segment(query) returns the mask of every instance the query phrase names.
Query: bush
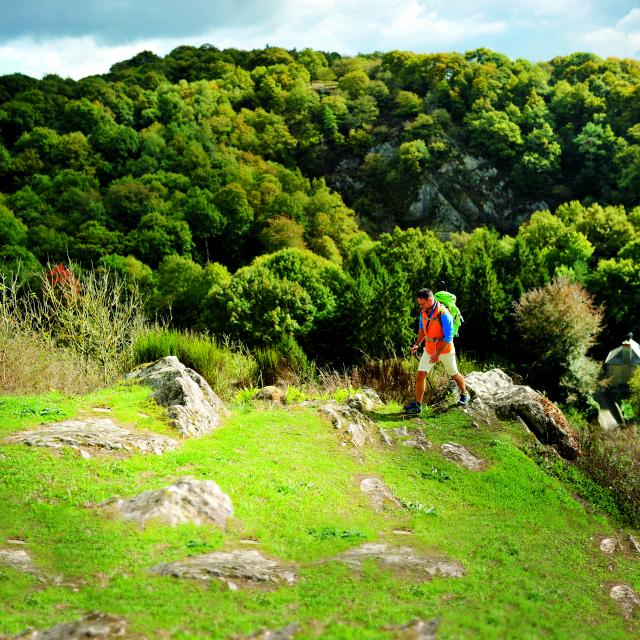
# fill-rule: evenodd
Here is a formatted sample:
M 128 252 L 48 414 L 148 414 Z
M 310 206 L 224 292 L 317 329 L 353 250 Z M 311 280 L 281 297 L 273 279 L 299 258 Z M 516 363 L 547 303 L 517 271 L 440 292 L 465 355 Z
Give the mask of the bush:
M 598 431 L 592 430 L 584 432 L 582 439 L 583 454 L 578 461 L 579 467 L 595 481 L 610 491 L 617 505 L 624 520 L 634 527 L 640 526 L 640 460 L 637 453 L 634 457 L 627 442 L 619 444 L 605 439 Z
M 193 369 L 203 376 L 219 396 L 226 400 L 231 399 L 239 386 L 252 386 L 258 376 L 258 370 L 255 360 L 240 348 L 233 348 L 228 344 L 219 345 L 214 338 L 204 334 L 200 334 L 190 331 L 181 331 L 173 329 L 153 328 L 139 335 L 134 345 L 134 362 L 138 364 L 157 360 L 173 354 L 186 366 Z
M 0 361 L 2 368 L 0 375 L 2 390 L 7 393 L 35 393 L 54 389 L 68 393 L 82 393 L 109 383 L 132 365 L 132 344 L 136 334 L 144 324 L 139 301 L 134 294 L 124 291 L 119 281 L 111 279 L 108 273 L 88 272 L 78 280 L 69 269 L 61 265 L 41 275 L 41 290 L 39 296 L 16 279 L 0 281 Z
M 315 378 L 316 370 L 314 363 L 309 360 L 301 347 L 291 338 L 286 345 L 281 345 L 277 348 L 271 347 L 259 348 L 254 351 L 254 356 L 257 364 L 259 383 L 263 385 L 292 382 L 305 385 Z
M 73 272 L 62 265 L 58 265 L 41 276 L 41 297 L 29 296 L 25 301 L 24 313 L 30 314 L 32 326 L 40 333 L 50 335 L 57 346 L 70 349 L 86 362 L 90 362 L 97 367 L 105 384 L 112 382 L 132 367 L 133 361 L 133 344 L 137 336 L 144 330 L 146 322 L 142 310 L 142 302 L 136 289 L 130 290 L 123 281 L 106 270 L 100 272 L 89 270 L 76 277 Z
M 69 349 L 57 347 L 48 337 L 18 325 L 13 317 L 6 317 L 6 307 L 2 304 L 0 320 L 0 394 L 36 394 L 45 393 L 55 390 L 69 395 L 86 393 L 98 389 L 102 383 L 100 373 L 93 363 L 85 360 Z
M 584 397 L 593 392 L 599 370 L 597 364 L 586 355 L 601 330 L 603 310 L 595 305 L 591 297 L 581 285 L 566 278 L 556 278 L 551 283 L 523 294 L 514 309 L 516 328 L 522 339 L 522 351 L 520 355 L 528 375 L 528 383 L 544 389 L 552 393 L 562 391 L 566 394 L 575 394 Z

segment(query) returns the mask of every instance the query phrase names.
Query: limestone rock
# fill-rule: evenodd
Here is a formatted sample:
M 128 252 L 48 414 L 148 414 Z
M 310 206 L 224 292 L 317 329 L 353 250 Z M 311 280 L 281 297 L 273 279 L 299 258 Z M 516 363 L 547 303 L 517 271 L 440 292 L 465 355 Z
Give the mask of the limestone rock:
M 435 640 L 440 623 L 440 618 L 436 618 L 428 621 L 420 620 L 415 620 L 399 628 L 395 638 L 398 640 Z
M 461 445 L 454 443 L 444 443 L 441 447 L 444 457 L 461 467 L 473 471 L 481 471 L 484 467 L 484 463 L 481 459 L 477 458 Z
M 191 369 L 186 367 L 174 356 L 169 356 L 127 374 L 126 378 L 140 381 L 154 389 L 153 398 L 161 405 L 166 407 L 173 424 L 183 437 L 189 437 L 203 435 L 218 427 L 222 416 L 227 416 L 228 412 L 220 399 L 201 375 Z
M 355 570 L 360 570 L 363 562 L 368 559 L 375 559 L 383 566 L 402 573 L 412 575 L 416 578 L 426 580 L 437 576 L 446 577 L 461 577 L 465 575 L 465 570 L 459 562 L 441 557 L 420 555 L 413 549 L 409 547 L 393 547 L 384 543 L 366 543 L 340 554 L 332 559 L 345 563 Z
M 296 623 L 292 623 L 282 629 L 274 631 L 264 630 L 259 631 L 247 637 L 247 640 L 289 640 L 294 637 L 299 629 L 299 625 Z
M 233 509 L 230 497 L 223 492 L 213 480 L 199 480 L 189 477 L 183 477 L 173 484 L 158 490 L 146 491 L 131 499 L 125 500 L 109 501 L 103 505 L 115 510 L 123 519 L 136 521 L 143 527 L 147 520 L 156 518 L 172 526 L 184 523 L 202 524 L 213 523 L 224 529 L 227 518 L 233 516 Z
M 614 553 L 618 547 L 618 541 L 614 538 L 603 538 L 600 543 L 600 549 L 604 554 L 610 555 Z
M 132 431 L 116 425 L 111 419 L 105 418 L 101 419 L 91 418 L 85 420 L 69 420 L 61 422 L 46 424 L 37 429 L 17 433 L 7 438 L 5 442 L 15 442 L 35 446 L 58 448 L 69 446 L 76 449 L 91 447 L 114 451 L 138 452 L 160 454 L 178 447 L 180 443 L 172 438 L 153 433 Z
M 384 482 L 377 478 L 373 477 L 369 477 L 363 479 L 360 483 L 360 488 L 370 499 L 375 511 L 379 512 L 383 511 L 385 503 L 389 503 L 396 507 L 401 507 L 401 504 Z
M 238 550 L 226 552 L 216 552 L 187 558 L 183 560 L 171 563 L 161 564 L 151 569 L 151 573 L 170 576 L 203 580 L 220 579 L 227 583 L 231 588 L 237 588 L 235 581 L 238 580 L 245 584 L 252 583 L 261 583 L 269 585 L 293 585 L 297 578 L 294 569 L 278 561 L 266 558 L 255 550 Z
M 610 593 L 611 598 L 617 601 L 621 608 L 623 616 L 626 618 L 630 618 L 633 614 L 635 609 L 640 607 L 640 598 L 631 586 L 619 584 L 612 587 Z
M 0 563 L 5 564 L 18 571 L 35 576 L 42 579 L 43 574 L 36 566 L 28 552 L 23 549 L 0 549 Z
M 271 402 L 276 404 L 280 404 L 284 402 L 284 392 L 277 386 L 270 385 L 264 387 L 256 392 L 254 396 L 255 399 Z
M 542 443 L 553 445 L 564 458 L 574 459 L 581 453 L 578 435 L 558 408 L 546 398 L 528 386 L 514 384 L 507 374 L 498 368 L 485 372 L 474 372 L 465 377 L 466 385 L 472 392 L 472 399 L 468 410 L 485 418 L 494 415 L 501 419 L 513 419 L 519 416 Z
M 30 630 L 16 636 L 16 640 L 83 640 L 87 638 L 92 638 L 96 640 L 109 640 L 113 638 L 126 639 L 126 620 L 118 616 L 96 612 L 91 612 L 79 620 L 57 624 L 49 629 L 42 631 Z
M 330 419 L 334 427 L 341 432 L 344 444 L 351 444 L 357 448 L 362 447 L 372 439 L 369 434 L 373 427 L 373 423 L 359 411 L 347 405 L 332 401 L 323 404 L 319 406 L 319 411 Z
M 347 399 L 346 404 L 350 407 L 360 412 L 370 411 L 383 405 L 383 403 L 375 390 L 365 387 L 360 391 Z
M 399 428 L 394 429 L 394 435 L 398 437 L 401 445 L 426 451 L 433 448 L 431 442 L 426 437 L 423 430 L 418 427 L 408 427 L 404 426 Z

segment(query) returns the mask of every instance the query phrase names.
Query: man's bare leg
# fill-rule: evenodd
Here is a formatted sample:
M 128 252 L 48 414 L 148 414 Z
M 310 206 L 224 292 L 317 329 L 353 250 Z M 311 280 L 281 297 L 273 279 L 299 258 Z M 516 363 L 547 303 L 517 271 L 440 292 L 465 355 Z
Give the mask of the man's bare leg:
M 424 371 L 418 371 L 416 381 L 416 390 L 415 397 L 417 402 L 421 404 L 422 403 L 426 387 L 426 381 L 427 373 Z
M 461 395 L 466 395 L 466 385 L 463 376 L 459 373 L 455 374 L 457 375 L 452 376 L 453 381 L 454 380 L 458 387 Z

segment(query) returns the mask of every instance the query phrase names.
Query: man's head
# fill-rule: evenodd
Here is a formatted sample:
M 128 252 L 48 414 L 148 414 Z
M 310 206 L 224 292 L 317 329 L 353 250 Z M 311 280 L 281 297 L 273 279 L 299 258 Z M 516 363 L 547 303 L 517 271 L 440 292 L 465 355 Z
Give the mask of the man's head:
M 416 294 L 418 304 L 421 309 L 425 309 L 433 300 L 433 294 L 431 290 L 427 288 L 421 288 Z

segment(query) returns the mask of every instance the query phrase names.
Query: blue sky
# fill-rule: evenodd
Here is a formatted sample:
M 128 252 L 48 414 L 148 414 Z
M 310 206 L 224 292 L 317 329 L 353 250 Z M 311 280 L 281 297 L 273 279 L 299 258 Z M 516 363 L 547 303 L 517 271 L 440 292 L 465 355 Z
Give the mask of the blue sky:
M 108 71 L 111 65 L 146 49 L 162 55 L 183 44 L 198 46 L 207 42 L 221 48 L 254 49 L 267 45 L 301 49 L 307 47 L 349 54 L 397 49 L 425 52 L 463 51 L 485 46 L 512 57 L 540 61 L 578 51 L 589 51 L 604 56 L 640 58 L 640 0 L 266 0 L 0 0 L 0 74 L 19 72 L 39 78 L 48 73 L 76 78 Z

